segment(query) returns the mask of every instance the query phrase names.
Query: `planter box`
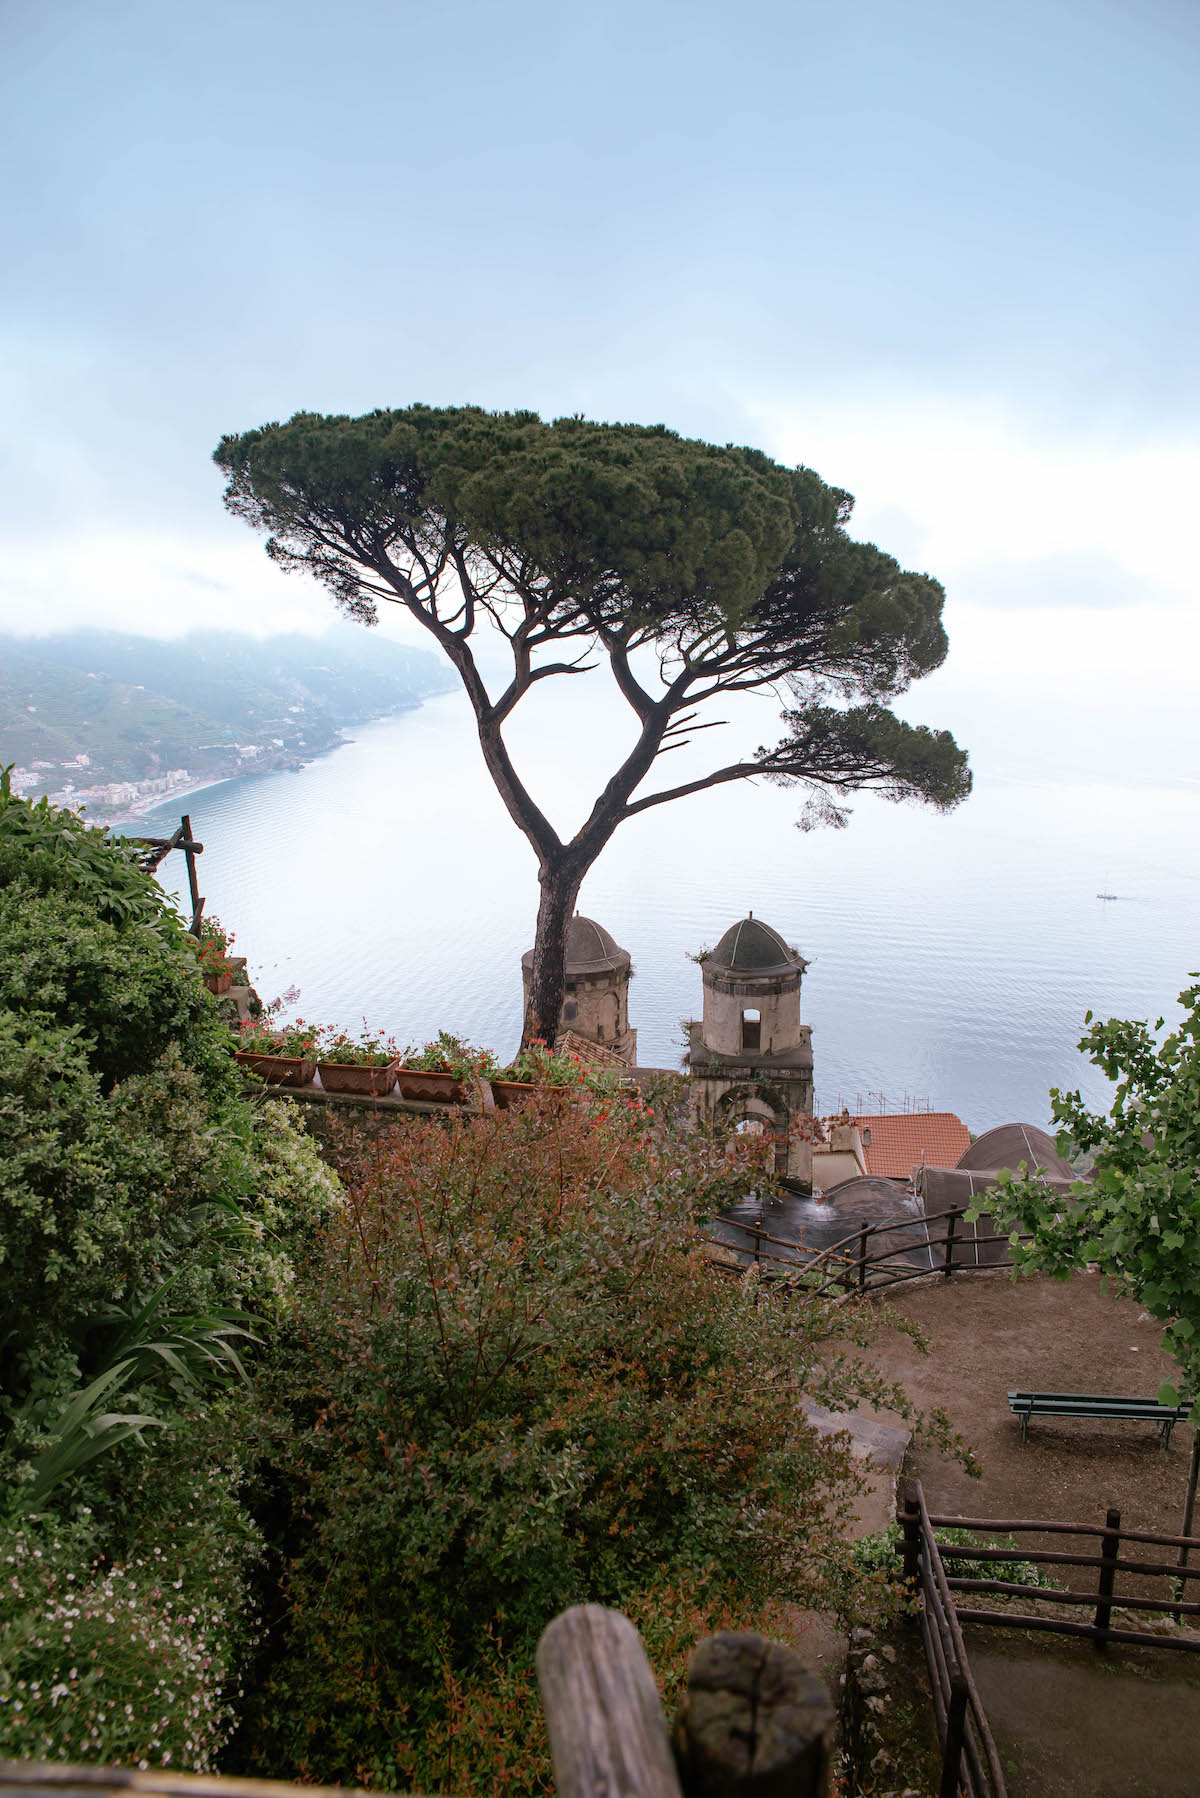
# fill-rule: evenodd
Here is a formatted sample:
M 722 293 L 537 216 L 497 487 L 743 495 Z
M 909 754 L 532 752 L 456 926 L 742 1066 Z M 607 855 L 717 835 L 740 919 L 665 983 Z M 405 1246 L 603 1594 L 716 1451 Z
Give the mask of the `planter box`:
M 244 1051 L 235 1051 L 235 1060 L 250 1071 L 261 1076 L 268 1084 L 300 1087 L 312 1083 L 317 1065 L 312 1061 L 297 1057 L 284 1057 Z
M 560 1098 L 568 1094 L 572 1089 L 561 1085 L 541 1085 L 533 1083 L 517 1082 L 493 1079 L 489 1082 L 497 1107 L 501 1109 L 516 1108 L 526 1103 L 536 1094 L 552 1095 Z
M 331 1093 L 383 1096 L 391 1092 L 397 1084 L 398 1064 L 377 1065 L 319 1062 L 317 1066 L 322 1088 Z
M 221 995 L 229 991 L 233 982 L 233 973 L 231 971 L 220 975 L 203 975 L 203 982 L 206 988 L 215 995 Z
M 405 1098 L 448 1103 L 462 1103 L 464 1096 L 463 1080 L 453 1074 L 413 1069 L 402 1066 L 397 1069 L 397 1083 L 400 1094 Z

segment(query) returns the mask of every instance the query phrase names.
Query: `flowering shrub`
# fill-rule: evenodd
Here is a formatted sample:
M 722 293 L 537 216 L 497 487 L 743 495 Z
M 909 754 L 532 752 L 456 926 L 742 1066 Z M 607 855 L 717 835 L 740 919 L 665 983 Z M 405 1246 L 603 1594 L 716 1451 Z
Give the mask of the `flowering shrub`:
M 269 1056 L 298 1058 L 316 1060 L 320 1032 L 318 1027 L 307 1023 L 299 1017 L 290 1023 L 281 1023 L 264 1017 L 243 1022 L 239 1031 L 236 1046 L 239 1051 Z
M 787 1305 L 779 1292 L 719 1275 L 707 1260 L 694 1220 L 729 1199 L 733 1164 L 714 1145 L 678 1139 L 636 1093 L 583 1096 L 571 1107 L 536 1097 L 521 1111 L 395 1125 L 370 1138 L 346 1128 L 331 1135 L 348 1198 L 297 1283 L 295 1311 L 256 1380 L 258 1464 L 274 1469 L 269 1495 L 286 1616 L 247 1698 L 243 1770 L 415 1790 L 541 1789 L 548 1776 L 534 1696 L 532 1653 L 542 1627 L 566 1605 L 593 1600 L 649 1617 L 667 1591 L 683 1624 L 662 1639 L 664 1654 L 720 1621 L 762 1619 L 772 1598 L 853 1608 L 855 1573 L 838 1531 L 859 1482 L 846 1443 L 819 1436 L 798 1406 L 799 1391 L 835 1408 L 906 1402 L 846 1350 L 867 1327 L 846 1307 Z
M 231 1731 L 238 1665 L 247 1645 L 245 1570 L 259 1552 L 259 1541 L 232 1492 L 238 1470 L 196 1466 L 196 1458 L 213 1454 L 212 1445 L 176 1440 L 121 1498 L 122 1560 L 114 1566 L 98 1550 L 104 1531 L 91 1513 L 63 1525 L 42 1517 L 0 1530 L 0 1757 L 103 1762 L 208 1772 Z
M 377 1067 L 384 1066 L 405 1058 L 410 1051 L 399 1048 L 394 1038 L 369 1033 L 365 1020 L 362 1034 L 356 1037 L 346 1032 L 329 1027 L 318 1033 L 317 1044 L 318 1060 L 324 1062 Z
M 476 1076 L 487 1079 L 499 1074 L 499 1068 L 495 1058 L 490 1051 L 476 1047 L 442 1031 L 433 1042 L 427 1043 L 419 1052 L 405 1050 L 402 1058 L 406 1066 L 424 1071 L 451 1073 L 461 1080 Z
M 233 933 L 227 932 L 215 916 L 205 916 L 201 921 L 199 937 L 190 939 L 196 944 L 196 952 L 203 977 L 220 978 L 234 971 L 234 964 L 227 952 L 236 939 Z

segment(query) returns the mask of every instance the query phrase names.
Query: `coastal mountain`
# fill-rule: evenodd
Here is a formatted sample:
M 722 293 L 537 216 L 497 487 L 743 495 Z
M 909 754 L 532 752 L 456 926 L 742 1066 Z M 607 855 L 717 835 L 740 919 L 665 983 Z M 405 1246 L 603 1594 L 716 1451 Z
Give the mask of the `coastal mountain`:
M 341 625 L 318 637 L 291 635 L 262 640 L 221 632 L 197 632 L 171 643 L 96 630 L 38 639 L 0 638 L 0 764 L 13 764 L 13 790 L 85 810 L 94 821 L 109 822 L 138 813 L 178 791 L 246 772 L 296 766 L 339 744 L 342 727 L 410 708 L 453 684 L 441 659 L 370 632 Z

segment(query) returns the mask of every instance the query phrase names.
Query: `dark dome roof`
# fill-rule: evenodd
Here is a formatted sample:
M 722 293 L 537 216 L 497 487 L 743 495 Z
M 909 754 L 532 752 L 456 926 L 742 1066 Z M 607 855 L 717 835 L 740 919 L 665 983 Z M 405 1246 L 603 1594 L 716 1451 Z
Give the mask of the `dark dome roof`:
M 1077 1177 L 1068 1163 L 1058 1155 L 1055 1139 L 1044 1130 L 1028 1124 L 1013 1123 L 991 1128 L 979 1136 L 962 1155 L 956 1165 L 961 1170 L 984 1172 L 1007 1167 L 1014 1171 L 1023 1160 L 1033 1172 L 1035 1167 L 1044 1166 L 1050 1178 L 1069 1181 Z
M 707 959 L 710 965 L 733 972 L 764 974 L 803 969 L 803 959 L 793 952 L 775 930 L 750 916 L 729 927 Z
M 592 919 L 575 913 L 568 926 L 566 949 L 566 970 L 568 975 L 615 971 L 630 966 L 629 953 L 620 947 L 606 930 Z M 522 956 L 522 965 L 527 971 L 532 969 L 533 953 L 532 948 Z

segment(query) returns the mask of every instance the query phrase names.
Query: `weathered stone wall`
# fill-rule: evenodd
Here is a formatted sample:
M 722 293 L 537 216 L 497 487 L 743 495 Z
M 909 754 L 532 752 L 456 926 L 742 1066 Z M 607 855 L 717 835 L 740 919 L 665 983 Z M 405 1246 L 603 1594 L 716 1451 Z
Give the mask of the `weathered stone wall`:
M 801 1023 L 801 982 L 799 974 L 771 980 L 710 975 L 706 968 L 703 986 L 703 1025 L 705 1041 L 718 1054 L 739 1055 L 743 1048 L 742 1016 L 748 1009 L 760 1012 L 760 1053 L 779 1053 L 795 1047 L 810 1033 Z

